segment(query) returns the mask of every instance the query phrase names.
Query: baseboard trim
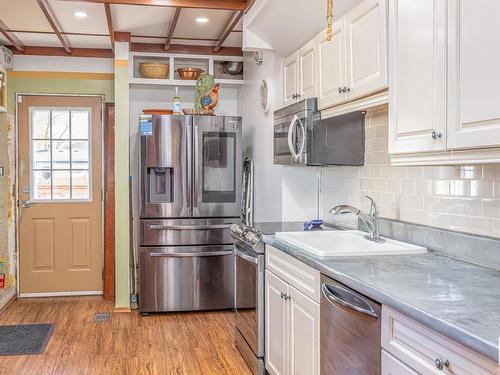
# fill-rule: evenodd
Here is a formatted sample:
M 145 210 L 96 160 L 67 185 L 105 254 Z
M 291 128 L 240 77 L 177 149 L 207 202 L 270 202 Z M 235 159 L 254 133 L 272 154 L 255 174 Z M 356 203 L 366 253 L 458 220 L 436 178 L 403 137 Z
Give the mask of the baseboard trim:
M 128 307 L 115 307 L 114 310 L 115 313 L 130 313 L 131 311 L 132 310 Z
M 6 307 L 15 299 L 16 293 L 16 287 L 12 286 L 8 288 L 4 292 L 0 297 L 0 311 L 4 309 Z
M 77 291 L 75 292 L 47 292 L 25 293 L 20 293 L 19 297 L 22 298 L 33 298 L 50 297 L 54 297 L 77 296 L 85 296 L 102 295 L 104 291 Z

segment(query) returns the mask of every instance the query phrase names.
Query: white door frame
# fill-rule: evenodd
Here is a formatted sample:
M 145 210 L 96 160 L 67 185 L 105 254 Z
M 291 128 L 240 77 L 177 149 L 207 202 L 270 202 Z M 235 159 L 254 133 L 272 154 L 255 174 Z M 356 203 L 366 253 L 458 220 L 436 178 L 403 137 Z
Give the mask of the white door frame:
M 104 204 L 104 152 L 104 115 L 105 95 L 101 94 L 75 94 L 53 93 L 15 93 L 15 112 L 14 110 L 15 121 L 15 194 L 14 198 L 16 203 L 15 218 L 16 242 L 15 240 L 16 267 L 15 271 L 16 285 L 16 294 L 17 298 L 38 297 L 77 296 L 90 295 L 102 295 L 103 291 L 56 292 L 32 293 L 20 293 L 20 268 L 19 259 L 20 249 L 19 212 L 20 208 L 19 195 L 19 148 L 19 106 L 21 96 L 41 96 L 82 97 L 101 98 L 101 180 L 101 214 L 103 219 L 101 225 L 101 248 L 102 266 L 104 266 L 104 229 L 105 222 L 104 217 L 105 213 Z

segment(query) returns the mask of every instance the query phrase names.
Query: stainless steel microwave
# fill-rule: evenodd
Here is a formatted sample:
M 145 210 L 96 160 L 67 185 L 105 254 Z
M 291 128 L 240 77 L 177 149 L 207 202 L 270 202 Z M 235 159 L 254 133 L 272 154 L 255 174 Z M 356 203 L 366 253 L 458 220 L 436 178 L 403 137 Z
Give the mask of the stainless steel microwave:
M 309 165 L 313 166 L 330 165 L 364 165 L 365 153 L 365 112 L 358 111 L 322 120 L 318 107 L 316 98 L 309 98 L 280 109 L 274 112 L 274 164 L 291 165 Z

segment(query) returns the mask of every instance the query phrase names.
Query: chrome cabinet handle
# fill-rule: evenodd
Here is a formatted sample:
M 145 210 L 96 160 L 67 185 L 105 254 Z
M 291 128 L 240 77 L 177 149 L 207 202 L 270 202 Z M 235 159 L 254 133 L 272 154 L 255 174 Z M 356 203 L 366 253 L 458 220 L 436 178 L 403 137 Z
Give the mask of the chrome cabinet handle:
M 285 295 L 285 293 L 281 292 L 280 295 L 281 299 L 284 299 Z
M 446 367 L 447 368 L 449 368 L 450 364 L 448 360 L 441 357 L 439 357 L 435 359 L 435 365 L 437 369 L 442 370 Z
M 350 92 L 350 88 L 345 86 L 344 85 L 343 92 L 348 93 Z
M 290 295 L 285 294 L 287 293 L 281 292 L 280 297 L 281 295 L 281 299 L 285 299 L 283 300 L 287 301 L 291 299 Z
M 440 138 L 442 138 L 442 133 L 440 132 L 432 131 L 431 135 L 432 137 L 432 139 L 436 140 Z
M 339 94 L 343 93 L 343 88 L 339 87 L 338 88 L 338 92 Z

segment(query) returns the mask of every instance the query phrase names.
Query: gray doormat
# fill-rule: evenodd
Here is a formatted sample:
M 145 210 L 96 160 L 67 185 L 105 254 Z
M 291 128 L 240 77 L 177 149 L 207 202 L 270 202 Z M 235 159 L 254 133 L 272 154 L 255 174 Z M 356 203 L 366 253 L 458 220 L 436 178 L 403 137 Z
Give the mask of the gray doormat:
M 0 326 L 0 356 L 17 355 L 25 355 L 42 354 L 44 351 L 53 331 L 54 325 L 52 324 L 21 324 L 19 325 L 4 325 Z

